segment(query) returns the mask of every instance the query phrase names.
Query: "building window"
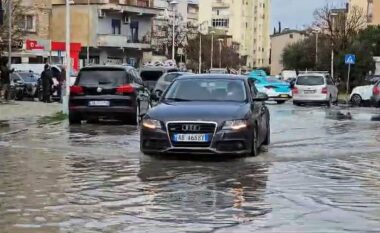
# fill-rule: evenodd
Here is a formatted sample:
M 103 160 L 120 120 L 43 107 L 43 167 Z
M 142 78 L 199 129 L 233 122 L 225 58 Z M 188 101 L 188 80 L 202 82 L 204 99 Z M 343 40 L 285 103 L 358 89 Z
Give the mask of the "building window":
M 21 29 L 26 30 L 24 31 L 34 32 L 36 31 L 36 27 L 35 22 L 36 24 L 36 19 L 34 15 L 24 15 L 23 18 L 24 19 L 20 21 L 20 25 Z
M 112 19 L 112 34 L 116 35 L 120 35 L 121 33 L 121 20 L 119 19 Z
M 228 28 L 229 26 L 229 19 L 213 19 L 212 22 L 212 26 L 215 27 L 221 27 Z

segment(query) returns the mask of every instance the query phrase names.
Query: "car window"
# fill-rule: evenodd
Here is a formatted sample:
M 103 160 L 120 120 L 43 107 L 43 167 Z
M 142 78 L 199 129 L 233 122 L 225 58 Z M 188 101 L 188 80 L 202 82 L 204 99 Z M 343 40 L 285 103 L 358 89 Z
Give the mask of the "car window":
M 327 85 L 334 85 L 334 83 L 332 79 L 330 78 L 332 77 L 327 77 L 326 79 Z
M 169 82 L 171 82 L 176 78 L 180 76 L 181 76 L 181 74 L 175 73 L 167 73 L 164 77 L 164 81 Z
M 248 83 L 249 83 L 249 87 L 251 92 L 252 97 L 256 96 L 258 93 L 258 91 L 256 87 L 254 82 L 252 82 L 254 81 L 250 79 Z
M 127 80 L 127 74 L 124 70 L 110 69 L 96 69 L 90 70 L 92 69 L 88 70 L 84 70 L 80 72 L 76 81 L 76 85 L 92 87 L 116 87 L 131 82 L 131 80 Z
M 14 82 L 21 81 L 21 79 L 19 75 L 17 74 L 13 74 L 15 73 L 11 74 L 11 78 L 13 81 Z
M 323 85 L 325 84 L 325 82 L 324 77 L 322 76 L 300 76 L 297 78 L 296 85 L 314 86 Z
M 240 80 L 226 79 L 217 79 L 205 78 L 203 79 L 182 79 L 174 81 L 173 85 L 170 86 L 164 97 L 164 100 L 168 100 L 172 99 L 174 100 L 191 101 L 228 101 L 245 102 L 247 99 L 247 95 L 244 81 Z
M 22 78 L 24 82 L 37 82 L 38 78 L 38 76 L 32 73 L 18 73 L 21 78 Z
M 162 71 L 156 70 L 158 71 L 142 71 L 140 74 L 141 77 L 143 81 L 156 81 L 162 76 L 164 72 Z

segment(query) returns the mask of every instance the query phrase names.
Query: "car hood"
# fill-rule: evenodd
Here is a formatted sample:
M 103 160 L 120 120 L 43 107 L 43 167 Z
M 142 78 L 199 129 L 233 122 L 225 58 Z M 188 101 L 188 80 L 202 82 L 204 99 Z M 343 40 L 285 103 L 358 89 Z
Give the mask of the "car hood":
M 163 102 L 158 105 L 150 110 L 147 115 L 151 118 L 165 122 L 170 121 L 209 121 L 222 122 L 226 120 L 245 119 L 250 111 L 250 104 L 246 103 L 239 103 L 233 102 L 229 103 L 223 102 Z

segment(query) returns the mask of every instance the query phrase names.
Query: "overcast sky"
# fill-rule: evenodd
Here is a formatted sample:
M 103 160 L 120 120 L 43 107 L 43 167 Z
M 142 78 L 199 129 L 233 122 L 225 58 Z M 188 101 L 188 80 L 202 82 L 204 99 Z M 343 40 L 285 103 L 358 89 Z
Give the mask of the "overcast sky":
M 327 4 L 334 4 L 335 7 L 341 7 L 345 6 L 346 0 L 272 0 L 272 29 L 275 25 L 277 27 L 279 21 L 283 22 L 282 23 L 282 28 L 302 29 L 306 25 L 310 25 L 313 21 L 314 17 L 313 16 L 315 9 L 320 8 Z

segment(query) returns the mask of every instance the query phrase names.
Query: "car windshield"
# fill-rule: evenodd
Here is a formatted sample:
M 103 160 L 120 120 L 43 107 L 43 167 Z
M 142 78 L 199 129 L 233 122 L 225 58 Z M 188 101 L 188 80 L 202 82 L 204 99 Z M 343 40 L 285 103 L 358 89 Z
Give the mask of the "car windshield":
M 325 84 L 324 79 L 322 76 L 299 76 L 296 83 L 297 85 L 312 86 L 324 85 Z
M 91 87 L 96 87 L 100 86 L 105 87 L 116 87 L 122 85 L 126 83 L 126 72 L 122 70 L 112 69 L 96 69 L 92 70 L 84 70 L 80 72 L 78 77 L 76 81 L 76 85 Z
M 158 71 L 142 71 L 140 75 L 143 81 L 156 81 L 162 76 L 164 72 L 160 70 L 156 70 Z
M 247 100 L 247 96 L 244 81 L 240 80 L 227 79 L 196 78 L 192 79 L 188 79 L 176 80 L 170 87 L 163 99 L 165 101 L 207 101 L 229 101 L 244 102 Z
M 18 73 L 25 83 L 26 82 L 37 82 L 38 78 L 39 78 L 36 74 L 30 73 Z

